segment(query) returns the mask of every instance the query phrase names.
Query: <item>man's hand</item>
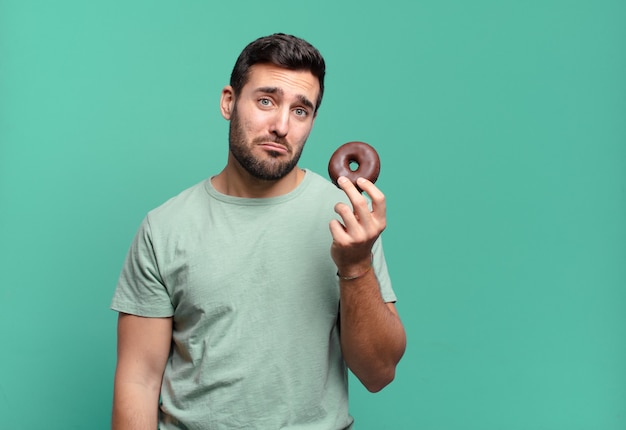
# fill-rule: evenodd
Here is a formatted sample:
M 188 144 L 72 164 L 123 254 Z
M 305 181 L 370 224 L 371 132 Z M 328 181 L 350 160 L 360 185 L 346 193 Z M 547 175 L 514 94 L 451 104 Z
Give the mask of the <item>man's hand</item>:
M 331 255 L 338 269 L 339 275 L 348 277 L 360 275 L 370 267 L 372 246 L 386 226 L 386 206 L 384 194 L 371 182 L 363 178 L 357 180 L 358 186 L 370 196 L 372 205 L 370 209 L 367 199 L 360 193 L 350 180 L 344 177 L 339 177 L 337 183 L 349 198 L 353 208 L 343 203 L 338 203 L 335 207 L 335 211 L 343 219 L 343 224 L 337 220 L 331 220 L 330 225 L 333 242 L 331 248 Z

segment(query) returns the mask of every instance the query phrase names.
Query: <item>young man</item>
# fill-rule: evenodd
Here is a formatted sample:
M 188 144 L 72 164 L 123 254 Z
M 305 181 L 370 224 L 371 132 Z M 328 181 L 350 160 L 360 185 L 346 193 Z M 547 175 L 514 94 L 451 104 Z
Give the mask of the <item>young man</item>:
M 131 246 L 111 305 L 118 313 L 118 359 L 114 386 L 113 429 L 309 429 L 348 429 L 353 421 L 348 412 L 347 366 L 371 392 L 380 390 L 392 380 L 405 347 L 405 334 L 394 305 L 395 301 L 379 237 L 386 224 L 384 195 L 369 181 L 361 179 L 357 185 L 371 197 L 371 207 L 350 181 L 339 179 L 340 190 L 317 174 L 296 166 L 322 100 L 325 65 L 320 53 L 304 40 L 280 33 L 253 41 L 239 56 L 228 85 L 222 90 L 220 106 L 223 117 L 230 121 L 229 150 L 226 167 L 217 175 L 195 185 L 147 214 Z

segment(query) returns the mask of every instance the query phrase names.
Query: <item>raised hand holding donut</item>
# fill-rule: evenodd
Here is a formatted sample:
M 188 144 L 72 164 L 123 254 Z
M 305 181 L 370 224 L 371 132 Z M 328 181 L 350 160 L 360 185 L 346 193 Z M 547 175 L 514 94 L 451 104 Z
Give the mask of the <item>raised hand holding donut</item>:
M 375 149 L 366 143 L 357 141 L 353 141 L 340 146 L 331 157 L 328 168 L 330 177 L 334 184 L 344 191 L 352 204 L 352 208 L 345 204 L 339 202 L 335 207 L 335 211 L 341 216 L 343 224 L 337 220 L 331 221 L 330 226 L 333 242 L 331 249 L 331 255 L 342 276 L 347 277 L 357 276 L 370 268 L 371 262 L 371 251 L 374 243 L 386 226 L 386 211 L 385 196 L 374 184 L 380 174 L 380 159 Z M 366 192 L 371 199 L 372 204 L 371 209 L 367 200 L 360 192 Z M 357 164 L 357 168 L 352 170 L 351 163 Z

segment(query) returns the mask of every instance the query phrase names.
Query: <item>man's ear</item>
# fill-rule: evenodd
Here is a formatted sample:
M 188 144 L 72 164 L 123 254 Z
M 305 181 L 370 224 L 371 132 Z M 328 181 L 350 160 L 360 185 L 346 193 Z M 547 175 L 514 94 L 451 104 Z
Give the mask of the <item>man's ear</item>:
M 220 108 L 222 116 L 227 120 L 230 120 L 233 111 L 235 99 L 234 92 L 233 88 L 229 85 L 224 87 L 221 94 L 220 103 Z

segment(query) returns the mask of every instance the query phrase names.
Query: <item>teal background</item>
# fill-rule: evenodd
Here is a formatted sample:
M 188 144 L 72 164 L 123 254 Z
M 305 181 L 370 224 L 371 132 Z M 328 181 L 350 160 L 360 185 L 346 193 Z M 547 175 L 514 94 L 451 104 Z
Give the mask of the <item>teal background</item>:
M 408 347 L 393 384 L 374 396 L 351 380 L 351 409 L 359 429 L 479 430 L 626 429 L 626 4 L 622 1 L 324 1 L 313 2 L 95 1 L 55 1 L 0 0 L 0 335 L 0 427 L 8 429 L 106 429 L 109 425 L 115 357 L 115 313 L 107 309 L 125 253 L 144 213 L 178 192 L 220 170 L 225 162 L 227 125 L 218 112 L 218 98 L 239 52 L 251 39 L 280 30 L 307 38 L 323 52 L 328 64 L 327 92 L 301 164 L 324 174 L 329 156 L 338 145 L 350 140 L 366 140 L 378 149 L 383 163 L 379 186 L 387 194 L 389 226 L 384 235 L 388 260 L 408 336 Z

